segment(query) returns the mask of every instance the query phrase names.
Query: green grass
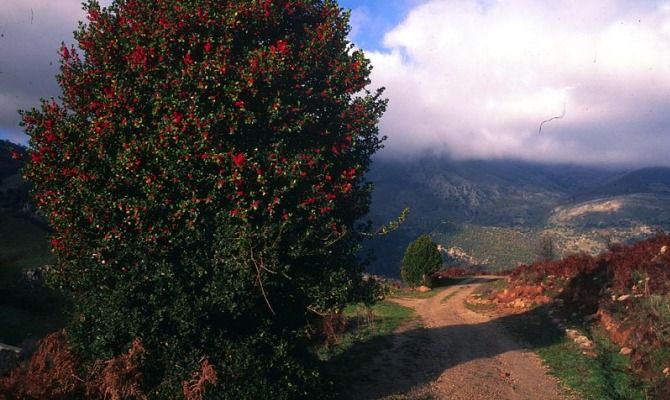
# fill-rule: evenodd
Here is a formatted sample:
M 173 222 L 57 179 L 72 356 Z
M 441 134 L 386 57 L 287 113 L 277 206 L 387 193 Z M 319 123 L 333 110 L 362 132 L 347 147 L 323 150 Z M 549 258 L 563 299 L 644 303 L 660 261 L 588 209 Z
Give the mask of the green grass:
M 41 285 L 29 286 L 23 278 L 25 269 L 34 268 L 53 263 L 53 257 L 50 252 L 47 239 L 48 233 L 40 227 L 23 218 L 0 213 L 0 342 L 19 346 L 23 340 L 30 338 L 38 338 L 63 326 L 67 317 L 68 303 L 62 295 Z
M 439 294 L 444 290 L 454 285 L 456 285 L 471 277 L 459 277 L 457 278 L 446 278 L 439 282 L 439 284 L 427 292 L 420 292 L 414 289 L 408 288 L 403 288 L 394 292 L 390 297 L 407 298 L 411 298 L 424 299 L 431 298 Z
M 583 400 L 647 400 L 647 387 L 628 371 L 628 358 L 618 354 L 618 347 L 614 346 L 603 334 L 595 333 L 592 338 L 596 344 L 596 357 L 592 358 L 582 354 L 577 345 L 564 334 L 551 320 L 546 311 L 546 307 L 540 306 L 521 314 L 502 316 L 500 320 L 508 331 L 520 342 L 537 353 L 553 374 L 560 379 L 562 383 L 578 394 Z M 506 280 L 500 279 L 480 286 L 474 293 L 484 298 L 488 297 L 493 293 L 503 290 L 507 284 Z M 495 305 L 481 305 L 466 303 L 467 308 L 477 312 L 489 311 L 495 308 Z M 584 331 L 586 327 L 578 326 L 579 329 Z
M 442 292 L 447 287 L 438 287 L 426 292 L 420 292 L 417 290 L 406 288 L 401 289 L 395 292 L 390 296 L 391 298 L 395 297 L 400 298 L 409 298 L 424 299 L 431 298 Z
M 505 327 L 520 341 L 536 352 L 549 368 L 552 374 L 559 378 L 561 382 L 574 391 L 584 400 L 599 400 L 603 399 L 618 400 L 647 400 L 647 388 L 636 378 L 628 372 L 628 359 L 618 354 L 618 348 L 610 343 L 604 335 L 596 335 L 593 339 L 596 344 L 597 355 L 593 358 L 582 354 L 577 345 L 553 324 L 543 308 L 537 308 L 524 314 L 508 316 L 502 318 Z
M 352 305 L 343 310 L 348 322 L 349 329 L 344 333 L 334 345 L 320 347 L 317 352 L 318 357 L 323 361 L 327 362 L 336 358 L 352 358 L 360 359 L 363 352 L 366 357 L 374 353 L 385 340 L 380 339 L 390 338 L 395 330 L 414 318 L 414 310 L 401 306 L 391 301 L 381 301 L 371 307 L 373 322 L 369 324 L 358 322 L 366 319 L 368 311 L 363 305 Z M 355 346 L 357 354 L 346 354 Z M 342 361 L 338 359 L 337 363 Z
M 360 379 L 358 367 L 362 365 L 376 354 L 391 345 L 394 332 L 403 325 L 410 325 L 416 328 L 420 326 L 419 321 L 415 319 L 414 311 L 390 301 L 382 301 L 372 306 L 372 312 L 374 316 L 374 323 L 370 325 L 358 325 L 354 323 L 362 314 L 368 312 L 360 306 L 350 306 L 345 311 L 345 315 L 349 318 L 351 329 L 341 336 L 336 344 L 329 346 L 323 346 L 317 351 L 317 355 L 323 363 L 322 370 L 324 374 L 332 384 L 332 390 L 340 395 L 345 396 L 349 383 L 356 379 Z

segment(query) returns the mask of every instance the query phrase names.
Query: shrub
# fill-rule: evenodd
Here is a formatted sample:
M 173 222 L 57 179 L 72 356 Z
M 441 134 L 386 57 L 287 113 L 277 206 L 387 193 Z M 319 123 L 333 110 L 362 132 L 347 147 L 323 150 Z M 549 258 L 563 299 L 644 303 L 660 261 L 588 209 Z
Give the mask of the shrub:
M 367 59 L 347 41 L 348 16 L 334 1 L 306 0 L 223 1 L 213 0 L 116 0 L 108 9 L 91 0 L 84 5 L 88 17 L 75 34 L 79 48 L 62 47 L 59 81 L 63 91 L 62 101 L 43 101 L 41 107 L 23 113 L 23 123 L 30 138 L 29 161 L 24 173 L 34 184 L 34 198 L 54 230 L 50 241 L 57 259 L 50 281 L 74 294 L 76 311 L 67 332 L 74 352 L 87 366 L 127 354 L 139 340 L 143 349 L 137 376 L 142 376 L 140 391 L 152 398 L 174 398 L 178 392 L 189 398 L 306 398 L 316 375 L 305 342 L 305 327 L 321 313 L 339 309 L 362 293 L 361 265 L 355 254 L 361 237 L 355 222 L 368 212 L 370 188 L 363 178 L 373 153 L 381 147 L 377 124 L 386 104 L 380 94 L 365 91 L 371 67 Z
M 420 285 L 432 286 L 432 275 L 438 271 L 442 263 L 442 259 L 441 255 L 437 249 L 437 246 L 428 235 L 424 234 L 411 243 L 407 248 L 402 262 L 401 271 L 401 276 L 404 282 L 413 287 Z

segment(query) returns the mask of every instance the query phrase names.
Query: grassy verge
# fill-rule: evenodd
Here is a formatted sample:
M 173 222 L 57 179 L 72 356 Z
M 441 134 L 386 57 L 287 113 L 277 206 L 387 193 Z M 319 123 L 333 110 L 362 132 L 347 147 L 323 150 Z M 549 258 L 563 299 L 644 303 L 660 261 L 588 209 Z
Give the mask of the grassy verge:
M 317 352 L 318 357 L 323 363 L 323 371 L 333 383 L 334 390 L 341 390 L 346 389 L 347 383 L 359 378 L 357 366 L 361 365 L 383 349 L 390 345 L 394 332 L 400 327 L 407 324 L 419 325 L 413 310 L 399 305 L 390 301 L 382 301 L 373 306 L 370 311 L 374 319 L 369 323 L 360 323 L 361 319 L 368 319 L 368 310 L 361 306 L 350 306 L 345 311 L 350 327 L 339 339 L 334 345 L 320 347 Z
M 629 359 L 618 353 L 618 348 L 612 344 L 604 335 L 597 334 L 593 336 L 596 346 L 597 353 L 595 357 L 589 357 L 581 353 L 577 345 L 554 325 L 543 309 L 538 308 L 527 313 L 505 318 L 505 325 L 512 334 L 536 352 L 550 369 L 552 374 L 559 378 L 564 384 L 574 390 L 585 400 L 609 399 L 614 400 L 643 400 L 648 398 L 646 387 L 628 371 Z
M 391 337 L 396 329 L 414 319 L 414 312 L 410 308 L 404 307 L 390 301 L 383 301 L 374 305 L 369 310 L 360 305 L 351 305 L 344 310 L 344 314 L 347 320 L 348 330 L 340 336 L 335 344 L 323 346 L 318 349 L 317 354 L 322 361 L 329 362 L 333 361 L 337 364 L 344 359 L 365 359 L 375 352 L 385 344 L 387 339 Z M 355 347 L 355 352 L 351 350 Z
M 546 307 L 537 307 L 524 313 L 504 316 L 499 319 L 505 327 L 518 341 L 537 353 L 553 374 L 564 384 L 585 400 L 647 400 L 649 388 L 629 372 L 629 359 L 619 354 L 618 348 L 610 342 L 605 335 L 596 331 L 590 332 L 583 326 L 574 326 L 590 335 L 596 346 L 596 357 L 590 357 L 583 354 L 575 343 L 567 337 L 549 318 Z M 502 289 L 501 280 L 483 286 L 477 291 L 482 298 L 489 296 L 493 291 Z M 490 311 L 495 305 L 466 304 L 473 311 Z
M 415 298 L 420 299 L 424 299 L 431 298 L 439 294 L 444 290 L 451 286 L 456 285 L 471 277 L 459 277 L 457 278 L 444 278 L 440 280 L 436 286 L 432 288 L 432 290 L 425 292 L 420 292 L 414 289 L 408 288 L 404 288 L 400 289 L 393 293 L 391 297 Z

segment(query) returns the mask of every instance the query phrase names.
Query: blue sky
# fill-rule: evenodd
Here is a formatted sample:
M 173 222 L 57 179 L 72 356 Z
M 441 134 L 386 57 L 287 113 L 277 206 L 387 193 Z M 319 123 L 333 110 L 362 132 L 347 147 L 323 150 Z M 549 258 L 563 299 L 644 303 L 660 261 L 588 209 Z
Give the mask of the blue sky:
M 381 132 L 389 138 L 380 157 L 411 157 L 431 153 L 461 159 L 513 158 L 536 161 L 607 165 L 670 165 L 670 0 L 551 0 L 340 0 L 340 6 L 351 9 L 351 40 L 365 51 L 373 66 L 371 90 L 384 85 L 390 105 L 380 124 Z M 16 110 L 37 106 L 40 97 L 58 96 L 59 90 L 53 75 L 57 72 L 56 52 L 61 42 L 72 43 L 71 33 L 82 16 L 80 0 L 2 0 L 0 19 L 0 137 L 24 142 Z M 542 129 L 539 134 L 538 125 L 549 119 Z
M 367 50 L 380 50 L 382 47 L 383 36 L 395 26 L 400 23 L 406 15 L 421 0 L 342 0 L 338 3 L 344 8 L 350 9 L 352 12 L 351 18 L 352 32 L 351 38 L 358 46 Z

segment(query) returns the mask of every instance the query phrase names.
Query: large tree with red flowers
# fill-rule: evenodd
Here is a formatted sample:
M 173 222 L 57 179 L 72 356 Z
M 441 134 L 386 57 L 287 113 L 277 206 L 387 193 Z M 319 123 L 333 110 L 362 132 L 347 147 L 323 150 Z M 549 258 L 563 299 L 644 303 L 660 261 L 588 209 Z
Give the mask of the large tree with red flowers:
M 54 230 L 50 241 L 57 258 L 51 281 L 74 295 L 75 313 L 67 332 L 76 354 L 88 363 L 126 353 L 133 343 L 142 342 L 141 390 L 151 398 L 178 398 L 202 389 L 207 398 L 298 398 L 310 394 L 308 382 L 315 376 L 305 344 L 307 327 L 317 313 L 340 308 L 361 293 L 361 264 L 355 254 L 361 235 L 357 221 L 367 212 L 370 199 L 364 176 L 373 153 L 381 147 L 377 124 L 386 104 L 379 94 L 366 92 L 371 67 L 367 59 L 347 41 L 348 15 L 332 0 L 117 0 L 106 9 L 93 0 L 84 5 L 88 19 L 76 32 L 78 47 L 62 47 L 60 81 L 63 99 L 44 101 L 39 109 L 23 112 L 23 123 L 30 138 L 30 160 L 24 173 L 34 184 L 34 198 Z

